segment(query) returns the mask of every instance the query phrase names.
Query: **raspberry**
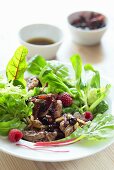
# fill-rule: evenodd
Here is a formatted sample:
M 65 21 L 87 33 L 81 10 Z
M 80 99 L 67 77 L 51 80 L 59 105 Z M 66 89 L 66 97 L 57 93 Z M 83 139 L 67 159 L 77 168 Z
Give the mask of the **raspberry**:
M 9 137 L 10 142 L 17 142 L 23 137 L 23 133 L 19 130 L 17 129 L 14 129 L 10 130 L 10 131 L 8 135 L 8 139 Z
M 86 120 L 88 120 L 88 121 L 93 119 L 93 116 L 91 112 L 87 111 L 84 113 L 84 115 Z
M 68 93 L 64 92 L 65 93 L 60 93 L 62 94 L 58 95 L 57 99 L 62 101 L 63 106 L 65 106 L 66 107 L 71 105 L 73 101 L 71 97 Z

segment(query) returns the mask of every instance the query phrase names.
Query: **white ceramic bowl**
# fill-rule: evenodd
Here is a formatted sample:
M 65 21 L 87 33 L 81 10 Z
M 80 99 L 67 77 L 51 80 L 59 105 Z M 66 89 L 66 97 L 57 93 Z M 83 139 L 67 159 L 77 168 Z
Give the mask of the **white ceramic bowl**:
M 20 29 L 19 33 L 19 37 L 20 43 L 28 48 L 29 54 L 28 53 L 28 58 L 30 58 L 35 55 L 40 55 L 44 57 L 46 59 L 53 59 L 56 55 L 57 51 L 61 44 L 63 40 L 63 33 L 60 28 L 57 27 L 52 25 L 46 24 L 34 24 L 26 26 L 21 29 Z M 34 38 L 45 38 L 50 39 L 54 41 L 54 43 L 49 45 L 36 45 L 26 42 L 29 40 Z
M 89 13 L 94 11 L 81 11 L 79 12 L 75 12 L 69 15 L 67 19 L 68 23 L 68 26 L 71 33 L 72 40 L 77 43 L 83 45 L 94 45 L 99 43 L 102 37 L 106 30 L 108 25 L 107 18 L 107 17 L 102 14 L 105 18 L 106 27 L 105 25 L 104 27 L 92 30 L 86 30 L 79 28 L 77 28 L 71 24 L 80 14 L 80 13 L 85 12 Z

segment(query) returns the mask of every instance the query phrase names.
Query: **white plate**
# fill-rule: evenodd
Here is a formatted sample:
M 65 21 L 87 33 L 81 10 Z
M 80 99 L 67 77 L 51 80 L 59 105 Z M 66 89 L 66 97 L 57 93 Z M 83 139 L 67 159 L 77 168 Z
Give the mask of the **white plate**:
M 83 140 L 71 145 L 60 147 L 48 147 L 45 149 L 50 149 L 56 151 L 70 151 L 68 152 L 53 152 L 41 150 L 32 150 L 22 147 L 18 146 L 17 147 L 15 143 L 11 143 L 6 139 L 8 138 L 0 137 L 0 150 L 14 156 L 19 157 L 25 159 L 37 161 L 53 162 L 66 161 L 83 158 L 94 154 L 106 148 L 111 145 L 114 141 L 114 138 L 107 140 L 96 142 L 91 141 Z M 110 108 L 108 112 L 112 114 L 114 113 L 114 97 L 113 95 L 114 87 L 112 87 L 111 90 L 110 94 L 107 100 L 109 100 L 108 101 Z M 33 143 L 22 140 L 20 140 L 19 143 L 24 144 L 29 146 L 33 146 Z M 107 83 L 106 79 L 102 79 L 102 84 L 107 84 Z M 71 69 L 70 70 L 71 72 Z

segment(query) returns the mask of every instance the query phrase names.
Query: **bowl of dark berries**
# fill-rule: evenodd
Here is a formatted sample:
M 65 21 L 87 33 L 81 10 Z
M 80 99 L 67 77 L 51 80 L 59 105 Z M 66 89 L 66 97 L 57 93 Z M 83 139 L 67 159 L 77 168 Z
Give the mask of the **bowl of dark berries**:
M 69 15 L 67 19 L 68 19 L 68 25 L 71 33 L 72 39 L 75 42 L 82 45 L 94 45 L 99 43 L 100 42 L 103 35 L 107 29 L 108 24 L 106 16 L 100 13 L 91 11 L 81 11 L 79 12 L 75 12 Z

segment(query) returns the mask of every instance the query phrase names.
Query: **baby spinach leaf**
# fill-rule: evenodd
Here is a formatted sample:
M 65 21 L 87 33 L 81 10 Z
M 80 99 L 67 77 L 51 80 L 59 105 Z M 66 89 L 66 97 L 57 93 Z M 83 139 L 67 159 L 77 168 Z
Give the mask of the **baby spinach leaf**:
M 104 101 L 101 101 L 96 107 L 93 111 L 93 114 L 96 114 L 101 113 L 102 114 L 108 110 L 109 108 L 108 104 Z
M 44 76 L 43 81 L 45 81 L 45 83 L 48 83 L 48 91 L 52 93 L 53 93 L 68 92 L 71 96 L 72 94 L 69 88 L 65 85 L 61 79 L 54 74 L 52 73 L 54 72 L 50 72 L 48 73 Z
M 29 61 L 28 65 L 28 69 L 27 67 L 28 72 L 29 72 L 34 75 L 37 75 L 38 76 L 43 68 L 47 65 L 47 63 L 45 59 L 43 57 L 39 56 L 35 56 Z
M 54 74 L 63 80 L 67 81 L 66 80 L 67 77 L 68 79 L 68 68 L 63 64 L 58 63 L 53 61 L 49 61 L 47 62 L 43 57 L 39 56 L 35 56 L 32 60 L 29 61 L 28 68 L 27 67 L 28 72 L 33 73 L 31 74 L 39 76 L 39 74 L 42 75 L 42 71 L 43 72 L 46 70 L 51 70 L 53 71 L 53 75 Z M 42 70 L 43 68 L 43 71 Z
M 62 112 L 65 113 L 69 113 L 74 114 L 75 112 L 79 112 L 79 109 L 77 105 L 76 104 L 72 104 L 72 105 L 68 107 L 64 107 Z
M 57 62 L 49 61 L 48 64 L 48 66 L 52 69 L 54 74 L 60 78 L 63 79 L 68 78 L 69 74 L 68 72 L 68 68 L 63 64 L 61 64 Z
M 14 55 L 10 61 L 9 62 L 6 69 L 6 75 L 9 82 L 12 81 L 14 82 L 14 85 L 16 80 L 16 85 L 20 84 L 21 86 L 23 83 L 24 87 L 26 85 L 26 81 L 24 79 L 24 73 L 27 67 L 26 58 L 26 57 L 28 53 L 28 51 L 26 47 L 22 46 L 20 46 L 16 51 L 14 54 Z

